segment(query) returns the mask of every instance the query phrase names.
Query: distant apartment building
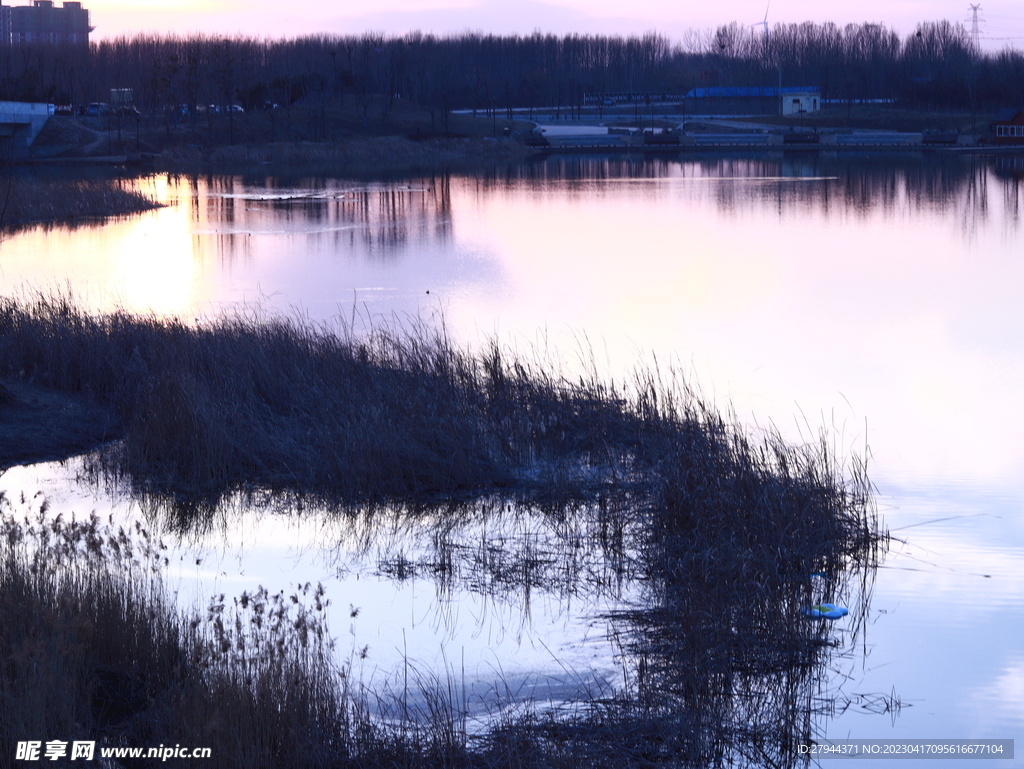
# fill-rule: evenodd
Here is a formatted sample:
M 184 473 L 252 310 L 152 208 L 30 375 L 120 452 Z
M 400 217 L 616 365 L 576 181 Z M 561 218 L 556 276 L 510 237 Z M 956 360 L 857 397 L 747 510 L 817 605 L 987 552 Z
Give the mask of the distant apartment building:
M 40 43 L 87 44 L 89 34 L 93 28 L 89 24 L 89 11 L 83 8 L 81 2 L 64 1 L 61 7 L 57 7 L 52 0 L 34 0 L 31 6 L 0 6 L 0 44 Z

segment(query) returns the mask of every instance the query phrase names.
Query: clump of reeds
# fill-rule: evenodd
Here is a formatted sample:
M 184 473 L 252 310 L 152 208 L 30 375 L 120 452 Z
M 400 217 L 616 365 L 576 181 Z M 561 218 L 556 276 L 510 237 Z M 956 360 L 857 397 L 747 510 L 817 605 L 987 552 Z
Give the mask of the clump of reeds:
M 212 748 L 216 766 L 336 766 L 355 746 L 353 733 L 359 709 L 346 694 L 344 674 L 334 663 L 323 617 L 325 602 L 322 587 L 300 586 L 291 594 L 270 594 L 263 588 L 225 607 L 222 595 L 212 601 L 205 615 L 179 612 L 163 582 L 164 546 L 138 524 L 130 531 L 102 524 L 95 516 L 83 522 L 45 515 L 45 505 L 33 518 L 18 522 L 5 509 L 0 531 L 0 739 L 7 747 L 28 739 L 95 740 L 99 746 L 145 746 L 188 744 Z
M 731 565 L 723 580 L 777 579 L 829 569 L 870 541 L 876 528 L 869 512 L 867 480 L 858 469 L 848 479 L 825 443 L 795 448 L 770 435 L 756 441 L 701 401 L 676 379 L 643 372 L 627 390 L 591 376 L 569 378 L 492 345 L 478 353 L 458 348 L 439 330 L 420 325 L 407 330 L 378 328 L 367 333 L 259 316 L 228 316 L 203 324 L 116 312 L 92 317 L 64 295 L 25 302 L 0 298 L 0 374 L 86 395 L 109 407 L 120 421 L 122 440 L 107 447 L 100 459 L 104 471 L 131 481 L 135 489 L 214 501 L 227 494 L 260 488 L 345 502 L 389 501 L 426 503 L 498 493 L 557 503 L 628 498 L 634 510 L 649 512 L 665 574 L 708 573 L 723 562 Z
M 85 521 L 48 520 L 41 512 L 35 521 L 20 523 L 5 515 L 0 523 L 0 666 L 0 726 L 6 746 L 17 740 L 43 739 L 42 735 L 83 735 L 116 723 L 147 704 L 158 691 L 166 691 L 182 673 L 185 657 L 180 642 L 180 629 L 160 584 L 149 571 L 159 565 L 160 548 L 149 541 L 136 550 L 125 531 L 103 531 L 95 517 Z
M 41 223 L 72 223 L 141 212 L 156 208 L 161 205 L 130 186 L 115 180 L 78 180 L 74 179 L 44 180 L 8 176 L 0 178 L 0 228 L 10 230 Z
M 106 468 L 130 477 L 141 486 L 194 494 L 217 494 L 251 485 L 355 500 L 426 497 L 508 486 L 550 483 L 554 466 L 607 463 L 620 446 L 636 445 L 636 419 L 609 390 L 597 382 L 564 380 L 506 358 L 496 346 L 479 356 L 456 348 L 439 332 L 419 328 L 411 332 L 377 330 L 364 337 L 272 318 L 228 317 L 203 325 L 117 313 L 91 317 L 65 296 L 26 303 L 0 299 L 0 372 L 64 390 L 85 393 L 114 409 L 121 422 L 124 440 L 105 455 Z
M 137 523 L 131 531 L 115 530 L 94 518 L 80 522 L 45 517 L 45 504 L 36 518 L 19 523 L 5 516 L 0 534 L 0 682 L 0 737 L 10 742 L 34 734 L 97 740 L 102 745 L 194 744 L 213 748 L 217 766 L 434 766 L 439 767 L 534 766 L 708 766 L 741 758 L 756 765 L 796 766 L 795 741 L 812 736 L 808 716 L 831 642 L 825 624 L 802 619 L 810 574 L 773 575 L 769 561 L 730 562 L 727 549 L 699 559 L 702 572 L 669 557 L 708 548 L 702 537 L 662 547 L 657 537 L 639 537 L 641 567 L 647 572 L 650 605 L 615 615 L 633 678 L 620 693 L 599 692 L 568 714 L 537 713 L 527 702 L 510 711 L 483 735 L 467 735 L 465 693 L 452 670 L 439 675 L 412 670 L 412 690 L 367 692 L 333 662 L 332 644 L 322 619 L 326 601 L 322 588 L 306 584 L 274 595 L 263 589 L 231 599 L 215 596 L 204 613 L 178 613 L 163 584 L 164 546 Z M 841 589 L 844 573 L 836 571 L 817 590 Z M 862 553 L 851 553 L 833 565 L 840 568 Z M 650 524 L 659 513 L 639 511 Z M 596 505 L 595 524 L 606 514 Z

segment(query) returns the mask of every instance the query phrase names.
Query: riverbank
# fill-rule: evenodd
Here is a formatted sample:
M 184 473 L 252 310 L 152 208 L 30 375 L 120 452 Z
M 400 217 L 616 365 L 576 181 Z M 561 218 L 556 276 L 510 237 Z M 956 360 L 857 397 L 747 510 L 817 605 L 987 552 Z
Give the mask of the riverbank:
M 746 466 L 752 480 L 775 473 L 773 461 L 756 459 L 739 429 L 726 424 L 683 387 L 640 371 L 629 388 L 614 387 L 593 376 L 568 381 L 562 374 L 492 344 L 479 352 L 459 349 L 441 331 L 427 327 L 379 328 L 358 336 L 347 328 L 298 323 L 279 318 L 229 315 L 201 324 L 117 312 L 93 317 L 66 297 L 0 298 L 0 374 L 13 384 L 25 382 L 88 399 L 108 412 L 124 437 L 101 454 L 103 469 L 141 491 L 214 500 L 254 487 L 349 503 L 476 498 L 498 492 L 546 500 L 591 499 L 612 487 L 668 497 L 687 484 L 684 468 L 713 476 L 736 456 L 729 477 L 738 478 Z M 794 472 L 803 472 L 803 454 L 797 451 L 790 463 Z
M 330 165 L 330 173 L 346 174 L 414 172 L 499 160 L 512 160 L 525 156 L 521 144 L 511 139 L 529 133 L 532 123 L 491 114 L 470 115 L 446 114 L 396 98 L 389 104 L 377 95 L 364 100 L 335 99 L 265 109 L 225 112 L 207 105 L 193 109 L 184 104 L 162 114 L 127 116 L 51 116 L 24 161 L 78 163 L 101 159 L 151 163 L 161 170 L 176 172 L 235 169 L 243 170 L 264 166 L 286 167 Z
M 383 136 L 348 140 L 336 143 L 307 141 L 218 146 L 204 149 L 197 146 L 174 147 L 165 150 L 153 159 L 155 168 L 169 172 L 264 170 L 268 173 L 280 172 L 299 173 L 306 169 L 319 174 L 335 174 L 341 176 L 365 176 L 459 170 L 490 163 L 518 161 L 530 155 L 529 149 L 516 139 L 485 137 L 437 137 L 421 140 L 414 140 L 400 136 Z
M 12 465 L 61 460 L 95 449 L 118 435 L 118 425 L 110 410 L 99 405 L 84 395 L 65 392 L 20 381 L 0 382 L 0 471 Z

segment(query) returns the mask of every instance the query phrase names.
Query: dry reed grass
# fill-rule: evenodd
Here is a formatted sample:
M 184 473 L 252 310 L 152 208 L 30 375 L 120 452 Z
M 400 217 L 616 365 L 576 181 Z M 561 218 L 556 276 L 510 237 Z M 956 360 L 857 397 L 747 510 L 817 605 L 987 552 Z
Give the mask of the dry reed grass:
M 0 228 L 14 230 L 41 223 L 49 224 L 58 223 L 72 224 L 79 222 L 146 211 L 159 207 L 159 204 L 137 191 L 116 181 L 56 180 L 43 181 L 9 177 L 0 179 Z
M 632 515 L 646 515 L 665 552 L 666 573 L 708 573 L 718 563 L 733 564 L 732 579 L 744 581 L 770 563 L 775 582 L 796 574 L 828 571 L 873 540 L 878 523 L 869 512 L 870 489 L 862 466 L 841 467 L 826 441 L 794 448 L 770 432 L 755 439 L 702 402 L 677 378 L 646 369 L 627 387 L 617 387 L 594 376 L 567 377 L 491 344 L 479 354 L 458 348 L 436 328 L 375 329 L 362 336 L 350 330 L 250 315 L 229 316 L 201 325 L 124 313 L 90 316 L 65 295 L 28 300 L 0 299 L 0 374 L 88 396 L 112 409 L 120 422 L 123 439 L 108 446 L 98 459 L 103 469 L 141 491 L 209 501 L 262 488 L 337 503 L 393 502 L 401 505 L 475 499 L 496 493 L 551 505 L 627 500 Z
M 125 438 L 104 453 L 104 467 L 145 489 L 212 497 L 256 486 L 352 501 L 428 499 L 512 487 L 552 494 L 578 494 L 589 477 L 584 470 L 609 467 L 626 451 L 644 453 L 649 429 L 615 392 L 596 380 L 569 381 L 508 357 L 495 345 L 479 356 L 458 349 L 439 332 L 421 327 L 408 332 L 378 329 L 365 336 L 270 318 L 226 317 L 205 325 L 117 313 L 93 318 L 62 296 L 25 303 L 0 299 L 0 369 L 3 375 L 90 396 L 116 411 Z
M 849 595 L 851 573 L 867 578 L 883 543 L 863 465 L 840 466 L 826 442 L 794 448 L 772 434 L 755 439 L 708 407 L 676 379 L 648 371 L 620 390 L 591 377 L 570 380 L 492 346 L 478 355 L 457 349 L 438 331 L 377 330 L 361 338 L 347 331 L 256 317 L 227 317 L 202 326 L 120 313 L 91 318 L 66 297 L 0 301 L 0 356 L 5 374 L 88 394 L 117 411 L 125 437 L 102 454 L 100 466 L 144 492 L 211 501 L 258 487 L 350 504 L 386 502 L 435 512 L 442 530 L 451 504 L 482 497 L 530 500 L 552 516 L 592 515 L 581 536 L 621 560 L 627 550 L 647 589 L 641 606 L 611 617 L 620 626 L 627 690 L 581 703 L 577 714 L 556 716 L 519 710 L 478 740 L 470 739 L 452 682 L 424 678 L 421 712 L 410 718 L 406 698 L 379 693 L 386 718 L 370 717 L 366 698 L 343 672 L 330 668 L 327 639 L 313 609 L 287 626 L 269 621 L 282 606 L 265 594 L 244 597 L 231 622 L 230 608 L 214 603 L 205 623 L 174 624 L 156 587 L 146 588 L 152 639 L 140 644 L 143 668 L 150 648 L 162 648 L 159 658 L 183 661 L 151 679 L 184 694 L 157 697 L 146 717 L 191 733 L 229 741 L 245 767 L 264 764 L 298 738 L 307 765 L 414 766 L 706 766 L 726 763 L 795 766 L 794 743 L 813 736 L 811 717 L 825 692 L 824 673 L 834 642 L 825 623 L 802 619 L 802 606 Z M 533 564 L 551 561 L 528 548 L 518 560 L 490 558 L 473 571 L 492 569 L 500 584 L 512 570 L 529 590 Z M 26 633 L 75 648 L 76 619 Z M 62 592 L 12 594 L 11 606 L 61 605 Z M 441 580 L 457 573 L 450 549 L 435 559 Z M 97 564 L 85 570 L 114 585 L 119 573 Z M 85 575 L 71 593 L 93 594 Z M 89 717 L 83 704 L 64 720 Z M 119 650 L 125 642 L 116 638 L 101 643 Z
M 45 503 L 21 522 L 14 519 L 8 501 L 0 497 L 0 710 L 0 741 L 12 749 L 16 741 L 29 739 L 94 740 L 107 747 L 188 744 L 212 748 L 215 767 L 299 767 L 336 766 L 355 739 L 349 732 L 354 703 L 345 700 L 344 675 L 334 664 L 324 622 L 322 587 L 299 586 L 291 596 L 260 590 L 225 607 L 222 595 L 212 600 L 205 614 L 179 612 L 163 581 L 164 545 L 138 524 L 130 531 L 102 524 L 95 516 L 84 522 L 45 515 Z
M 596 375 L 569 378 L 492 344 L 479 353 L 459 349 L 436 327 L 378 328 L 359 336 L 349 326 L 338 328 L 253 315 L 226 316 L 202 325 L 125 313 L 90 316 L 65 295 L 27 300 L 0 298 L 0 375 L 87 395 L 115 411 L 124 439 L 108 447 L 101 460 L 108 471 L 131 480 L 137 489 L 212 498 L 257 487 L 352 502 L 474 498 L 497 491 L 556 502 L 629 492 L 655 510 L 658 530 L 665 541 L 699 535 L 734 553 L 749 553 L 756 563 L 778 555 L 787 571 L 810 568 L 797 554 L 814 542 L 818 568 L 825 568 L 872 528 L 862 512 L 868 488 L 860 470 L 847 482 L 827 444 L 793 447 L 770 434 L 755 441 L 697 398 L 678 378 L 643 370 L 627 388 L 606 383 Z

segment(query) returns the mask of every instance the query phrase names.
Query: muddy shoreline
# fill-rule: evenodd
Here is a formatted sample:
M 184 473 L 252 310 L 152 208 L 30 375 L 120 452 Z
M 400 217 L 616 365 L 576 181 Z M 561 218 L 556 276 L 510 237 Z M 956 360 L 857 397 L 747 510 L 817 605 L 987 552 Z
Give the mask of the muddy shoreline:
M 70 393 L 20 381 L 0 380 L 0 471 L 16 465 L 53 461 L 61 461 L 92 450 L 119 436 L 119 425 L 111 412 L 82 395 Z

